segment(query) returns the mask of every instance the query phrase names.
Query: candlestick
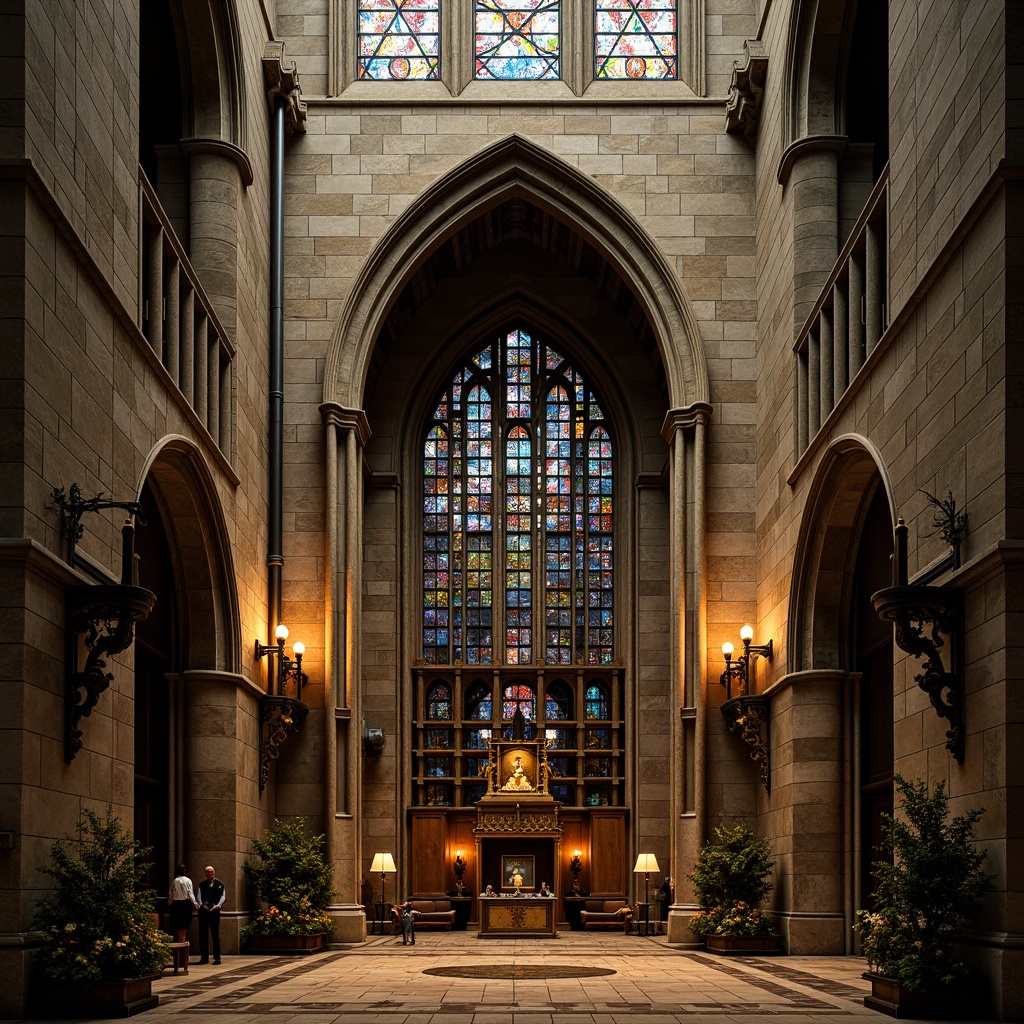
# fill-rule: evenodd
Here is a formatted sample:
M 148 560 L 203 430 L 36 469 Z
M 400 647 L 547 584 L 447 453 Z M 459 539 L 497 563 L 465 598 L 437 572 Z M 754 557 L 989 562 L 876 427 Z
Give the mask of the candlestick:
M 894 532 L 893 586 L 906 586 L 908 582 L 908 550 L 907 545 L 908 529 L 902 517 L 898 517 L 897 523 Z
M 122 585 L 134 585 L 134 529 L 131 519 L 127 518 L 122 528 L 122 560 L 121 581 Z

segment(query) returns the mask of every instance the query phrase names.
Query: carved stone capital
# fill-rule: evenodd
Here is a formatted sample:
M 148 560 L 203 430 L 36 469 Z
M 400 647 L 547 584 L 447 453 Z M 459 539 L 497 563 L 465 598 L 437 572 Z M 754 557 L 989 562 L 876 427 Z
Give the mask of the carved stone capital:
M 285 98 L 285 132 L 292 135 L 305 133 L 307 129 L 307 105 L 302 99 L 297 69 L 294 62 L 284 63 L 284 42 L 272 41 L 266 43 L 262 59 L 262 63 L 269 107 L 272 113 L 279 96 Z
M 726 108 L 726 132 L 750 135 L 754 133 L 759 119 L 767 71 L 768 56 L 760 40 L 746 40 L 744 44 L 745 58 L 743 62 L 735 61 Z

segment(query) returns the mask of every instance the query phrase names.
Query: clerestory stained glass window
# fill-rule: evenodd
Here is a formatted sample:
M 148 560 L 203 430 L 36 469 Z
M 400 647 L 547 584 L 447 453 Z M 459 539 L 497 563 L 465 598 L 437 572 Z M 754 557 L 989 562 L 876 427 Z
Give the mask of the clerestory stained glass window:
M 519 80 L 560 79 L 560 49 L 559 0 L 474 0 L 475 26 L 475 78 L 480 79 Z
M 518 328 L 478 352 L 454 377 L 439 401 L 425 435 L 423 451 L 423 659 L 428 664 L 610 664 L 614 657 L 614 464 L 612 440 L 600 405 L 582 377 L 554 347 Z
M 357 36 L 358 56 L 358 76 L 363 79 L 384 80 L 431 80 L 439 78 L 440 67 L 439 36 L 440 17 L 439 0 L 359 0 Z
M 675 79 L 677 75 L 677 0 L 595 0 L 595 77 L 601 79 Z

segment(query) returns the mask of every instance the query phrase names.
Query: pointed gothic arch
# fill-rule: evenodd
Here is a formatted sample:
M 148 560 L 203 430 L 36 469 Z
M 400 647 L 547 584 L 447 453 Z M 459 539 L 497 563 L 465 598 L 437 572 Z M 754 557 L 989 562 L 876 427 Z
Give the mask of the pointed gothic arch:
M 789 611 L 789 648 L 787 660 L 793 672 L 821 669 L 846 668 L 851 637 L 844 635 L 842 609 L 849 604 L 851 583 L 861 529 L 869 502 L 878 485 L 884 487 L 890 510 L 895 508 L 891 483 L 880 453 L 870 441 L 858 435 L 848 434 L 837 438 L 826 451 L 818 467 L 804 509 L 795 553 Z
M 413 203 L 381 239 L 356 280 L 335 327 L 328 350 L 323 403 L 360 409 L 371 357 L 385 319 L 420 265 L 447 239 L 500 204 L 517 199 L 537 207 L 584 239 L 626 283 L 648 320 L 665 370 L 670 408 L 682 408 L 709 401 L 708 376 L 696 318 L 683 289 L 654 240 L 625 208 L 588 176 L 529 141 L 514 134 L 485 149 L 444 176 Z
M 240 624 L 235 577 L 225 517 L 213 479 L 197 447 L 184 436 L 167 436 L 153 449 L 141 473 L 138 494 L 147 483 L 160 506 L 156 511 L 166 529 L 174 578 L 179 620 L 178 668 L 182 671 L 198 669 L 237 673 L 240 668 Z

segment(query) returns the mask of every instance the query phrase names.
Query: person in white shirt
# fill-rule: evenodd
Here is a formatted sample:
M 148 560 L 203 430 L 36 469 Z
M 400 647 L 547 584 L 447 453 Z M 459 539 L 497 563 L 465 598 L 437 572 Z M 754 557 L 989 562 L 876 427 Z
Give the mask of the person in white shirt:
M 191 880 L 186 873 L 186 866 L 180 862 L 176 868 L 176 875 L 171 884 L 168 895 L 170 927 L 174 935 L 174 941 L 184 943 L 188 941 L 187 933 L 191 923 L 193 914 L 198 905 L 195 896 Z

